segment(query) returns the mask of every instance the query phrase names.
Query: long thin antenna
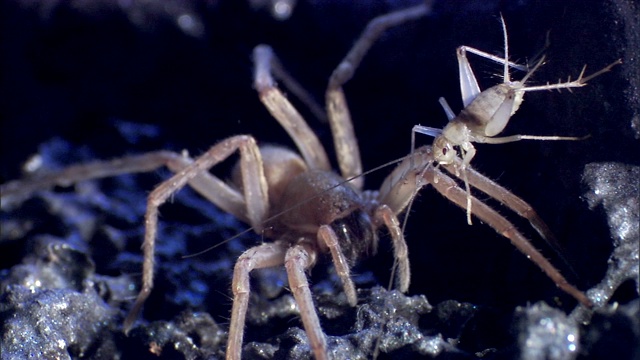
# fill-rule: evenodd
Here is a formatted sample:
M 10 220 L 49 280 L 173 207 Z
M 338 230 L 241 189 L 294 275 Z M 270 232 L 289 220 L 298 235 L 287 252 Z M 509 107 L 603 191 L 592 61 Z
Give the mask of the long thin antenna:
M 504 65 L 503 82 L 508 83 L 506 82 L 510 82 L 509 65 L 509 59 L 508 38 L 506 24 L 503 16 L 500 13 L 500 18 L 503 31 L 504 43 L 504 56 L 505 56 L 504 60 Z

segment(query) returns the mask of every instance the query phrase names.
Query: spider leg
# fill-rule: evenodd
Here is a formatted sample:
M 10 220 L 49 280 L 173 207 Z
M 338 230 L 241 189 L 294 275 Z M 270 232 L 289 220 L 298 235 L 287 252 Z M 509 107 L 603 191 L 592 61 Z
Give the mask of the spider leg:
M 551 247 L 556 254 L 567 266 L 572 273 L 577 274 L 570 263 L 563 254 L 564 250 L 561 244 L 547 225 L 537 213 L 531 205 L 505 188 L 475 170 L 470 166 L 465 169 L 466 180 L 472 186 L 497 200 L 520 216 L 527 220 L 536 231 Z M 448 172 L 459 177 L 456 173 L 452 165 L 444 165 Z
M 370 21 L 365 29 L 349 52 L 336 68 L 330 78 L 326 94 L 327 113 L 332 131 L 338 162 L 343 178 L 349 179 L 362 173 L 362 167 L 360 155 L 351 119 L 342 86 L 350 80 L 366 54 L 377 39 L 388 29 L 424 16 L 430 12 L 431 8 L 430 1 L 421 4 L 380 16 Z M 358 189 L 362 189 L 364 180 L 361 176 L 349 182 Z
M 275 56 L 272 49 L 266 45 L 259 45 L 254 49 L 253 56 L 255 65 L 254 86 L 259 93 L 260 99 L 271 114 L 287 132 L 294 141 L 308 166 L 312 169 L 330 170 L 330 163 L 323 147 L 315 134 L 300 114 L 280 91 L 276 86 L 275 81 L 271 73 L 272 64 L 275 60 Z
M 471 199 L 473 206 L 472 214 L 493 228 L 500 234 L 509 239 L 511 243 L 537 265 L 562 290 L 573 297 L 586 307 L 592 307 L 592 303 L 583 292 L 571 285 L 549 261 L 535 248 L 531 244 L 509 221 L 483 202 L 472 196 Z M 448 199 L 460 207 L 465 208 L 467 201 L 467 195 L 465 191 L 459 187 L 454 180 L 438 169 L 432 166 L 428 166 L 422 174 L 422 178 L 426 183 L 430 184 L 439 192 Z M 425 184 L 417 184 L 422 187 Z
M 124 333 L 128 332 L 135 321 L 142 306 L 149 295 L 153 285 L 155 244 L 158 218 L 158 208 L 171 196 L 192 180 L 202 176 L 213 166 L 229 157 L 236 150 L 240 150 L 241 164 L 246 204 L 246 217 L 253 226 L 260 226 L 268 209 L 268 200 L 267 187 L 259 151 L 254 139 L 245 135 L 239 135 L 224 140 L 215 145 L 194 161 L 167 180 L 163 182 L 152 191 L 148 197 L 145 218 L 145 233 L 142 247 L 144 256 L 143 264 L 142 287 L 138 296 L 123 325 Z M 210 194 L 216 199 L 215 194 Z
M 301 318 L 313 352 L 316 360 L 327 360 L 327 350 L 326 339 L 321 327 L 319 319 L 314 306 L 308 282 L 306 277 L 305 270 L 310 268 L 315 263 L 315 251 L 311 249 L 303 244 L 297 244 L 288 249 L 285 258 L 285 265 L 291 290 L 299 308 Z
M 418 177 L 426 166 L 431 166 L 434 160 L 433 154 L 430 146 L 422 146 L 413 151 L 387 176 L 382 184 L 376 197 L 377 202 L 388 206 L 396 216 L 406 209 L 419 190 L 417 187 L 418 181 Z
M 334 230 L 329 225 L 322 225 L 318 231 L 318 239 L 329 248 L 336 271 L 341 280 L 343 287 L 349 303 L 352 307 L 357 305 L 357 298 L 355 288 L 352 280 L 350 276 L 350 268 L 344 255 L 340 248 L 338 237 Z
M 176 174 L 191 164 L 193 160 L 187 156 L 169 151 L 155 151 L 138 155 L 134 155 L 103 161 L 96 161 L 65 167 L 64 169 L 52 171 L 29 178 L 11 181 L 0 185 L 1 207 L 5 209 L 16 206 L 32 196 L 36 192 L 50 189 L 56 186 L 69 186 L 84 181 L 111 177 L 126 174 L 149 172 L 165 166 Z M 202 195 L 221 209 L 250 224 L 250 221 L 246 215 L 246 201 L 239 192 L 208 172 L 201 172 L 189 181 L 189 185 Z M 254 155 L 249 155 L 249 162 L 259 163 Z M 253 177 L 258 176 L 257 170 L 251 171 Z
M 315 117 L 323 123 L 327 123 L 327 118 L 324 107 L 317 102 L 313 97 L 294 77 L 289 74 L 273 51 L 269 48 L 270 54 L 266 53 L 267 56 L 270 57 L 270 70 L 273 74 L 273 76 L 283 83 L 287 90 L 291 93 L 306 106 Z
M 287 250 L 287 244 L 280 242 L 265 243 L 246 250 L 238 259 L 235 265 L 232 283 L 232 289 L 234 296 L 231 317 L 226 356 L 228 360 L 241 358 L 241 354 L 246 316 L 248 305 L 250 289 L 250 283 L 249 276 L 251 271 L 255 269 L 270 267 L 281 265 L 285 262 L 285 254 Z
M 35 192 L 49 189 L 55 186 L 68 186 L 86 180 L 103 178 L 132 173 L 149 172 L 168 164 L 183 162 L 181 155 L 167 151 L 157 151 L 139 155 L 129 156 L 108 161 L 96 161 L 70 166 L 60 170 L 48 172 L 45 174 L 8 182 L 0 185 L 1 203 L 3 209 L 9 207 L 16 206 L 26 199 L 31 197 Z
M 531 226 L 538 232 L 543 239 L 560 250 L 560 245 L 558 241 L 547 225 L 540 217 L 530 204 L 525 201 L 508 190 L 492 180 L 481 174 L 471 167 L 467 165 L 466 170 L 467 180 L 473 187 L 485 193 L 500 202 L 523 218 L 530 222 Z M 456 176 L 454 165 L 443 165 L 448 172 Z M 456 160 L 457 164 L 461 160 Z
M 389 206 L 383 204 L 378 207 L 375 212 L 375 217 L 376 221 L 384 223 L 391 235 L 395 260 L 397 264 L 396 283 L 396 287 L 403 293 L 407 292 L 410 282 L 410 268 L 408 256 L 408 249 L 399 221 L 397 217 Z

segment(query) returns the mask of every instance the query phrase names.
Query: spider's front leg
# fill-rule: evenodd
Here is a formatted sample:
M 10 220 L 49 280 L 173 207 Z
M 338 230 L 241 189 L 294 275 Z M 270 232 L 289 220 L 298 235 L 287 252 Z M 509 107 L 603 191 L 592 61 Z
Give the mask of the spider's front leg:
M 466 180 L 475 188 L 487 194 L 518 214 L 520 216 L 528 220 L 531 225 L 545 241 L 549 243 L 559 254 L 562 250 L 559 242 L 546 224 L 535 211 L 532 206 L 519 197 L 469 166 L 466 169 Z M 442 165 L 449 173 L 461 178 L 456 170 L 459 168 L 460 159 L 456 159 L 454 164 Z
M 408 248 L 396 213 L 387 204 L 382 204 L 375 209 L 374 217 L 376 224 L 384 224 L 389 231 L 391 237 L 394 254 L 395 264 L 393 268 L 397 270 L 396 275 L 396 285 L 395 287 L 403 293 L 407 293 L 410 283 L 411 277 L 409 260 L 408 255 Z
M 321 225 L 317 234 L 319 241 L 327 246 L 331 255 L 338 276 L 341 280 L 343 287 L 349 303 L 352 307 L 357 305 L 357 297 L 355 287 L 350 276 L 350 268 L 345 256 L 340 247 L 338 237 L 335 231 L 329 225 Z
M 252 270 L 257 269 L 277 266 L 285 263 L 285 255 L 287 251 L 288 245 L 281 242 L 276 242 L 272 243 L 266 243 L 246 250 L 238 259 L 235 265 L 232 283 L 232 290 L 234 295 L 227 346 L 226 359 L 231 360 L 240 359 L 243 341 L 244 329 L 249 298 L 250 288 L 250 282 L 249 275 Z
M 285 266 L 291 291 L 299 308 L 301 318 L 311 347 L 316 360 L 328 360 L 326 338 L 322 329 L 320 323 L 313 301 L 305 271 L 314 266 L 316 255 L 316 251 L 305 243 L 301 242 L 288 249 L 285 258 Z
M 421 177 L 429 184 L 433 185 L 435 189 L 451 201 L 462 208 L 466 208 L 469 197 L 472 203 L 472 214 L 491 227 L 503 236 L 509 239 L 512 244 L 532 261 L 562 290 L 573 297 L 586 307 L 592 307 L 593 305 L 583 292 L 571 285 L 557 269 L 516 229 L 514 225 L 496 211 L 476 198 L 467 194 L 464 190 L 460 188 L 454 180 L 433 166 L 426 168 Z
M 193 162 L 185 166 L 178 172 L 155 188 L 148 197 L 145 219 L 145 230 L 144 241 L 142 246 L 144 255 L 142 279 L 142 287 L 133 306 L 125 320 L 123 327 L 124 332 L 128 333 L 136 319 L 153 286 L 155 244 L 158 218 L 158 208 L 171 196 L 187 184 L 195 188 L 198 192 L 218 206 L 247 222 L 259 231 L 269 207 L 267 188 L 260 152 L 253 137 L 245 135 L 239 135 L 224 140 L 215 145 Z M 244 193 L 244 200 L 238 192 L 208 173 L 209 169 L 226 159 L 239 149 Z
M 434 164 L 435 158 L 432 149 L 428 146 L 423 146 L 408 156 L 387 178 L 381 187 L 379 199 L 392 208 L 394 212 L 398 213 L 407 207 L 420 189 L 426 185 L 431 185 L 446 198 L 463 209 L 468 208 L 468 202 L 471 201 L 471 213 L 506 238 L 541 269 L 558 287 L 587 307 L 592 307 L 592 303 L 584 293 L 569 283 L 559 271 L 516 229 L 514 225 L 496 211 L 460 187 L 457 182 L 444 172 L 440 171 Z M 454 164 L 443 166 L 453 175 L 467 181 L 472 186 L 484 192 L 528 220 L 540 235 L 552 244 L 555 239 L 549 229 L 534 211 L 531 206 L 510 192 L 489 179 L 468 167 L 465 172 L 468 177 L 456 173 L 457 167 L 462 160 L 457 159 Z

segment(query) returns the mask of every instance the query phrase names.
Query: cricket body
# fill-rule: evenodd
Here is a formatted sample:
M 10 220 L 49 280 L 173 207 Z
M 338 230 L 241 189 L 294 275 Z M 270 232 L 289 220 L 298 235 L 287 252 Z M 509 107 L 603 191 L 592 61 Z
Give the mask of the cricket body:
M 520 81 L 512 81 L 509 72 L 510 66 L 523 71 L 527 67 L 508 61 L 508 37 L 504 19 L 501 17 L 504 40 L 504 59 L 467 46 L 461 46 L 457 49 L 461 94 L 464 107 L 456 116 L 444 98 L 439 100 L 449 120 L 448 124 L 442 129 L 432 128 L 419 125 L 414 126 L 412 133 L 412 149 L 415 149 L 415 133 L 420 133 L 436 137 L 432 145 L 435 158 L 439 164 L 452 164 L 455 157 L 460 155 L 463 161 L 460 167 L 464 174 L 464 168 L 469 165 L 476 153 L 473 142 L 496 144 L 525 140 L 579 140 L 585 137 L 516 135 L 497 137 L 504 129 L 521 104 L 525 93 L 531 91 L 568 89 L 585 86 L 589 80 L 608 71 L 614 66 L 622 62 L 617 60 L 600 70 L 588 76 L 584 76 L 586 65 L 576 80 L 538 86 L 526 86 L 526 82 L 544 62 L 544 55 Z M 466 55 L 469 52 L 504 65 L 503 82 L 485 90 L 481 91 Z M 467 221 L 471 225 L 471 205 L 469 200 L 467 206 Z M 470 187 L 465 179 L 465 185 L 468 193 Z

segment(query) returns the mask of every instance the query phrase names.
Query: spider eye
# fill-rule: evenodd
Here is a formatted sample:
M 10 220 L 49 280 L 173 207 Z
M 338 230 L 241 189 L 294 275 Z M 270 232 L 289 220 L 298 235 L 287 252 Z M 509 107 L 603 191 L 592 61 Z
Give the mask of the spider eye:
M 442 155 L 446 155 L 447 153 L 447 148 L 445 147 L 446 148 L 442 148 Z

